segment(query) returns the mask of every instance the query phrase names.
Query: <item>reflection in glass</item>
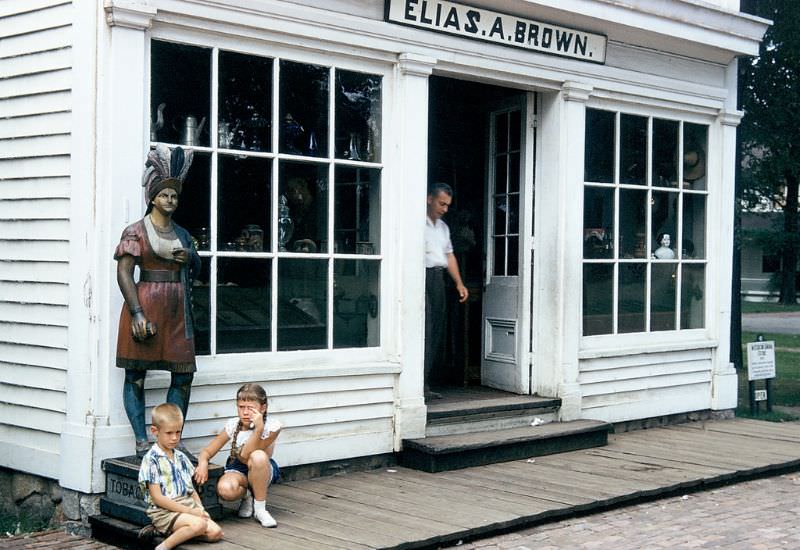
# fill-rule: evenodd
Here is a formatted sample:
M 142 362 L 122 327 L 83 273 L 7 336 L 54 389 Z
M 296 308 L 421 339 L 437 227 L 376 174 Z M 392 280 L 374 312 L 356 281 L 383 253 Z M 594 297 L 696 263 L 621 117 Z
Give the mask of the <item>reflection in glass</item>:
M 508 192 L 511 193 L 518 192 L 520 188 L 520 173 L 521 169 L 520 162 L 520 153 L 514 152 L 509 155 L 509 163 Z
M 705 246 L 706 222 L 706 196 L 686 193 L 683 196 L 683 238 L 681 242 L 682 259 L 705 259 L 706 255 Z
M 191 299 L 193 316 L 195 339 L 195 350 L 197 355 L 206 355 L 210 354 L 210 288 L 209 284 L 210 268 L 211 259 L 208 257 L 201 257 L 201 270 L 196 277 L 191 292 Z
M 705 307 L 704 303 L 705 273 L 705 266 L 701 264 L 682 264 L 682 270 L 681 293 L 681 329 L 687 329 L 704 328 L 704 317 Z
M 619 203 L 620 213 L 619 222 L 620 258 L 643 258 L 648 257 L 646 237 L 646 207 L 647 191 L 643 190 L 621 189 Z
M 280 152 L 285 153 L 318 157 L 328 157 L 328 143 L 329 75 L 329 68 L 320 66 L 304 64 L 282 60 L 280 64 Z
M 217 353 L 232 353 L 271 350 L 270 310 L 271 260 L 247 258 L 218 258 L 217 307 Z
M 676 330 L 676 296 L 677 274 L 677 263 L 652 264 L 651 287 L 651 305 L 650 309 L 651 321 L 650 331 Z
M 179 225 L 188 230 L 194 239 L 196 248 L 201 251 L 210 251 L 210 219 L 211 209 L 210 202 L 211 194 L 210 187 L 211 183 L 210 172 L 211 159 L 210 154 L 195 151 L 192 165 L 184 182 L 182 192 L 179 197 L 178 206 L 173 218 Z
M 500 194 L 505 193 L 508 188 L 508 155 L 503 154 L 495 157 L 495 193 Z
M 504 237 L 496 237 L 493 244 L 494 250 L 494 254 L 493 275 L 498 276 L 502 276 L 506 275 L 506 241 Z
M 151 141 L 156 141 L 191 146 L 208 146 L 210 142 L 208 124 L 210 111 L 211 49 L 153 40 L 151 46 Z
M 641 332 L 645 331 L 646 281 L 647 263 L 620 263 L 619 270 L 618 321 L 618 333 Z
M 593 109 L 586 109 L 585 155 L 585 172 L 584 179 L 588 182 L 614 183 L 614 151 L 615 113 Z
M 509 127 L 509 112 L 499 113 L 495 115 L 496 127 L 496 131 L 495 154 L 507 153 L 509 149 L 508 133 Z
M 583 228 L 584 258 L 611 258 L 614 254 L 614 189 L 591 187 L 586 186 L 584 190 L 584 223 Z
M 521 135 L 521 110 L 515 110 L 510 113 L 510 120 L 509 137 L 510 141 L 509 146 L 509 151 L 520 151 Z
M 519 238 L 515 236 L 507 237 L 507 254 L 508 258 L 507 265 L 507 276 L 514 276 L 518 275 L 519 263 Z
M 674 251 L 677 246 L 677 228 L 678 214 L 677 210 L 678 202 L 678 193 L 667 191 L 652 191 L 651 214 L 652 240 L 651 245 L 653 252 L 662 245 L 663 236 L 668 233 L 671 241 L 670 248 Z M 677 253 L 672 256 L 677 258 Z
M 704 125 L 700 125 L 689 123 L 684 123 L 683 176 L 684 184 L 684 188 L 695 190 L 704 190 L 707 188 L 706 177 L 706 166 L 708 146 L 708 127 Z
M 508 210 L 507 195 L 495 196 L 495 212 L 494 235 L 505 235 L 507 232 L 507 214 Z
M 381 76 L 341 70 L 336 70 L 336 109 L 335 113 L 336 127 L 336 158 L 376 162 L 380 162 L 381 130 L 381 91 L 382 80 Z
M 354 347 L 372 347 L 380 345 L 380 262 L 373 260 L 335 260 L 334 268 L 333 329 L 333 348 Z
M 219 250 L 250 252 L 270 251 L 271 242 L 271 228 L 270 211 L 271 187 L 270 183 L 271 171 L 269 159 L 220 155 L 218 165 L 219 177 L 218 190 L 218 229 L 217 244 Z
M 327 347 L 327 271 L 328 261 L 324 259 L 288 259 L 280 258 L 278 262 L 278 350 L 311 349 L 322 349 Z
M 653 151 L 652 186 L 677 187 L 677 171 L 679 122 L 670 120 L 653 119 Z
M 218 147 L 225 149 L 244 149 L 256 151 L 270 151 L 271 144 L 272 59 L 226 51 L 219 51 L 219 120 L 217 129 Z
M 286 196 L 290 217 L 293 223 L 292 237 L 286 245 L 287 251 L 306 253 L 328 252 L 328 168 L 324 165 L 288 162 L 283 162 L 280 168 L 279 196 Z
M 612 316 L 613 284 L 613 264 L 584 264 L 583 269 L 583 336 L 602 334 L 610 334 L 613 330 Z
M 508 196 L 508 234 L 513 235 L 519 234 L 519 194 L 512 194 Z
M 380 234 L 380 170 L 337 166 L 335 174 L 335 202 L 334 233 L 335 237 L 334 252 L 341 253 L 379 254 Z
M 633 115 L 622 114 L 620 118 L 620 183 L 646 185 L 647 153 L 647 118 Z

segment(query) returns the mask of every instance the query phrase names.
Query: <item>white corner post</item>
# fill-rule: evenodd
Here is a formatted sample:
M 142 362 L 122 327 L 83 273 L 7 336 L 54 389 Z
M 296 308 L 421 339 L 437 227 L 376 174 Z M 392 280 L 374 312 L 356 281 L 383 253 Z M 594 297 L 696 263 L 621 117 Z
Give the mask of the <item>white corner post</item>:
M 429 80 L 436 60 L 422 55 L 407 53 L 399 56 L 396 68 L 397 82 L 396 104 L 400 114 L 397 118 L 398 137 L 396 158 L 395 187 L 399 192 L 393 195 L 396 199 L 396 222 L 399 259 L 395 290 L 400 310 L 398 338 L 398 351 L 401 357 L 402 367 L 397 386 L 397 403 L 394 447 L 399 450 L 402 439 L 424 437 L 426 422 L 426 409 L 423 397 L 425 310 L 424 228 L 425 224 L 427 184 L 428 106 Z
M 579 353 L 581 331 L 582 275 L 582 224 L 586 104 L 593 89 L 590 84 L 568 81 L 563 84 L 561 94 L 562 104 L 559 138 L 560 159 L 558 187 L 556 268 L 558 272 L 557 289 L 557 298 L 561 303 L 556 319 L 560 334 L 556 341 L 561 350 L 557 355 L 561 371 L 561 380 L 558 387 L 558 395 L 561 399 L 560 419 L 564 421 L 578 419 L 581 415 L 582 398 L 579 380 Z
M 742 111 L 736 110 L 736 88 L 737 62 L 735 59 L 728 68 L 728 88 L 732 95 L 718 115 L 715 129 L 719 136 L 716 141 L 719 145 L 718 154 L 709 155 L 709 173 L 719 173 L 719 185 L 712 211 L 717 211 L 718 223 L 710 219 L 709 231 L 718 241 L 714 247 L 718 251 L 717 256 L 725 260 L 717 262 L 717 273 L 709 269 L 706 288 L 717 287 L 716 299 L 719 300 L 717 307 L 710 310 L 717 312 L 716 322 L 718 335 L 718 343 L 713 364 L 711 410 L 723 410 L 736 408 L 738 377 L 734 366 L 730 361 L 730 338 L 732 287 L 730 283 L 732 279 L 732 251 L 734 239 L 736 144 L 736 131 L 743 115 Z M 719 159 L 719 165 L 713 159 Z
M 133 436 L 122 403 L 123 371 L 114 366 L 117 323 L 122 300 L 116 285 L 113 251 L 122 228 L 140 213 L 142 200 L 140 182 L 146 145 L 145 130 L 147 30 L 157 11 L 141 2 L 106 0 L 104 7 L 107 25 L 90 33 L 91 43 L 97 38 L 96 53 L 96 77 L 79 70 L 76 74 L 75 118 L 80 116 L 73 139 L 76 155 L 73 159 L 70 283 L 70 314 L 66 421 L 62 427 L 60 484 L 64 487 L 88 493 L 105 491 L 105 480 L 100 464 L 103 458 L 132 454 Z M 94 20 L 102 15 L 92 8 L 77 14 Z M 86 79 L 94 81 L 96 91 L 87 92 Z M 88 106 L 79 100 L 90 99 Z

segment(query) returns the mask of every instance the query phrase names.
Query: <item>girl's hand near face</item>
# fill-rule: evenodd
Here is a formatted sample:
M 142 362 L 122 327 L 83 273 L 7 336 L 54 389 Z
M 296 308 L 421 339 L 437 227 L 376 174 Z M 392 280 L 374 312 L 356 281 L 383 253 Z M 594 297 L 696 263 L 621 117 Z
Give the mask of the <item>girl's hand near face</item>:
M 263 413 L 259 409 L 255 407 L 250 407 L 250 422 L 254 431 L 259 437 L 263 430 L 264 426 L 264 420 Z

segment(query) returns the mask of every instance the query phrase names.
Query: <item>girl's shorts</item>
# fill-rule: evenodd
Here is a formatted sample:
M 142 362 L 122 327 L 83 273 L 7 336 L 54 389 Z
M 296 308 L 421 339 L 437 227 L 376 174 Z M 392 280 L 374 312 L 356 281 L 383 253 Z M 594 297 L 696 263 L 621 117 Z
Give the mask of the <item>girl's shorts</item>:
M 232 471 L 238 472 L 242 474 L 246 477 L 248 476 L 248 466 L 236 458 L 229 457 L 225 466 L 225 473 Z M 268 485 L 278 482 L 280 475 L 280 468 L 273 458 L 269 458 L 272 474 L 270 479 L 268 481 Z

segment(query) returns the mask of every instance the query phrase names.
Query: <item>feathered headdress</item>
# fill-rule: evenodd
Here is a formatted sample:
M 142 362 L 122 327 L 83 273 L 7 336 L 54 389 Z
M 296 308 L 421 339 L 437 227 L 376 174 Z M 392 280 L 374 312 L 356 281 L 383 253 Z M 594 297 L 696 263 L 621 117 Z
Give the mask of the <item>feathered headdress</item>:
M 166 188 L 175 189 L 177 193 L 181 193 L 183 183 L 193 160 L 193 150 L 189 149 L 185 151 L 180 146 L 171 151 L 166 145 L 160 143 L 153 149 L 148 152 L 145 171 L 143 176 L 142 185 L 144 189 L 145 200 L 148 205 L 158 193 Z

